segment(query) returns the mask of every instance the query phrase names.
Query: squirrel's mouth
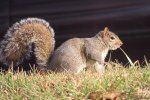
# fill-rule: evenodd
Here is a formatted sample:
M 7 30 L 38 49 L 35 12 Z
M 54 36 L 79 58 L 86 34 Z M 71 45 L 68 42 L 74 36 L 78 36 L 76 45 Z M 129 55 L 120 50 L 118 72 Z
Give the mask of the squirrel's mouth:
M 115 50 L 121 47 L 121 45 L 116 46 L 110 47 L 111 50 Z
M 121 41 L 120 43 L 116 43 L 116 45 L 114 46 L 110 46 L 111 51 L 112 50 L 115 50 L 121 47 L 123 44 Z

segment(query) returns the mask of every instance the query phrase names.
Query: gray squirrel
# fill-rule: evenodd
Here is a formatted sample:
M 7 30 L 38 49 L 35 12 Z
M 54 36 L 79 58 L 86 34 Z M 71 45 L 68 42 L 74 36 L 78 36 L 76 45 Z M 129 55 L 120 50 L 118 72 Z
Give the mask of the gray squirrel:
M 116 34 L 112 32 L 106 27 L 104 30 L 105 31 L 101 31 L 93 37 L 87 38 L 74 38 L 70 39 L 65 42 L 59 47 L 55 50 L 50 59 L 48 62 L 48 68 L 53 71 L 59 72 L 63 72 L 64 71 L 70 73 L 78 73 L 88 66 L 92 66 L 94 65 L 97 72 L 103 74 L 105 70 L 104 64 L 105 62 L 105 58 L 109 50 L 115 50 L 120 47 L 123 43 L 122 42 Z
M 55 44 L 55 40 L 54 36 L 55 34 L 53 29 L 49 24 L 48 22 L 43 19 L 37 18 L 27 18 L 17 22 L 9 28 L 3 39 L 0 43 L 0 63 L 4 64 L 5 66 L 9 66 L 13 63 L 13 67 L 19 66 L 23 63 L 25 62 L 25 65 L 31 63 L 26 63 L 26 60 L 32 61 L 35 60 L 33 63 L 41 70 L 50 70 L 54 71 L 59 72 L 65 71 L 71 73 L 79 73 L 84 68 L 89 65 L 95 65 L 96 72 L 103 73 L 105 69 L 104 65 L 105 61 L 105 58 L 109 50 L 115 50 L 120 47 L 123 43 L 115 33 L 111 32 L 107 27 L 102 31 L 101 31 L 93 37 L 87 38 L 76 38 L 70 39 L 64 43 L 54 51 Z
M 54 50 L 55 43 L 54 34 L 53 28 L 50 26 L 48 22 L 43 19 L 37 18 L 27 18 L 13 24 L 8 30 L 3 39 L 0 43 L 0 62 L 6 66 L 10 66 L 13 62 L 13 67 L 20 66 L 20 64 L 24 63 L 24 61 L 31 60 L 29 61 L 35 60 L 35 62 L 34 62 L 39 69 L 45 69 L 47 66 L 47 62 L 49 58 Z M 33 58 L 32 56 L 34 56 L 34 60 Z

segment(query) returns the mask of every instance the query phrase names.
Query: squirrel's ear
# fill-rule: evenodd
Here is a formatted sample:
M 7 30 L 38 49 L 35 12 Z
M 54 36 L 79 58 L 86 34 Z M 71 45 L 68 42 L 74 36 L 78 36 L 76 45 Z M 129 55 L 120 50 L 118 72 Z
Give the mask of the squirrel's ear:
M 105 33 L 103 34 L 107 34 L 108 30 L 109 31 L 108 27 L 105 27 L 103 32 Z
M 108 27 L 105 27 L 103 32 L 102 33 L 102 37 L 108 36 L 107 35 L 109 30 Z

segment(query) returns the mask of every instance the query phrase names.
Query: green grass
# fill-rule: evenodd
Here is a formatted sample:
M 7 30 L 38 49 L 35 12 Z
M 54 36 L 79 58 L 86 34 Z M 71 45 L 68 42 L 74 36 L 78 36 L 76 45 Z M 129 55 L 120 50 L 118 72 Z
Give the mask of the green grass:
M 144 99 L 148 100 L 149 97 L 150 99 L 150 66 L 146 66 L 145 68 L 139 68 L 139 66 L 137 66 L 129 68 L 124 68 L 120 65 L 116 65 L 113 69 L 108 70 L 107 69 L 105 74 L 104 75 L 100 75 L 91 69 L 84 71 L 77 75 L 73 75 L 64 73 L 52 73 L 45 75 L 41 75 L 38 73 L 31 73 L 31 75 L 27 75 L 26 73 L 22 72 L 14 74 L 10 72 L 6 73 L 8 74 L 1 73 L 0 78 L 0 100 L 81 100 L 85 99 L 84 100 L 88 98 L 90 93 L 94 92 L 98 92 L 102 94 L 109 92 L 114 93 L 116 92 L 121 93 L 125 93 L 126 97 L 125 96 L 126 100 L 139 100 L 143 98 Z

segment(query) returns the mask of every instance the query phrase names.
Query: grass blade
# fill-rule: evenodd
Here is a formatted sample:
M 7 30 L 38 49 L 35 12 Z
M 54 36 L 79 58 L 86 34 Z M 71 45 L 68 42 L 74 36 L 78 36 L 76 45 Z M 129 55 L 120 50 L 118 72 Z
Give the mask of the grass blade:
M 149 64 L 147 60 L 146 56 L 144 56 L 144 60 L 146 64 L 146 66 L 149 66 Z
M 134 66 L 134 64 L 127 54 L 126 54 L 122 48 L 119 49 L 124 53 L 124 54 L 128 60 L 131 66 Z

